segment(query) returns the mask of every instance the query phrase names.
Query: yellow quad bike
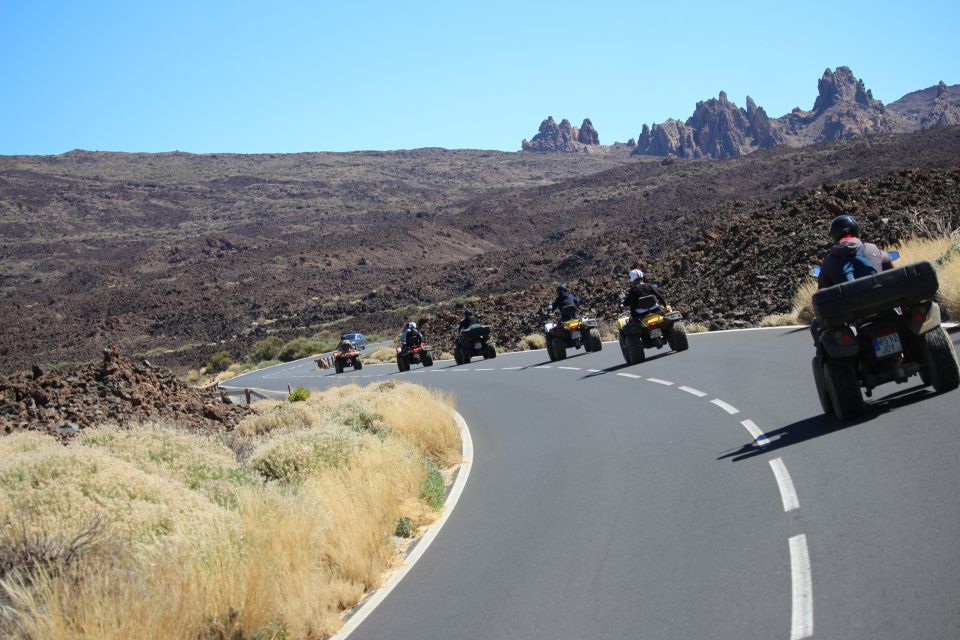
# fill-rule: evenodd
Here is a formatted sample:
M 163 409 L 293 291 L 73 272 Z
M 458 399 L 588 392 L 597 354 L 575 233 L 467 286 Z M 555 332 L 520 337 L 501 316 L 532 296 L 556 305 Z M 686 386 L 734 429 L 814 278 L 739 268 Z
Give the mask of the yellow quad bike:
M 626 364 L 636 364 L 645 361 L 645 349 L 659 349 L 668 344 L 675 353 L 688 349 L 688 340 L 685 327 L 682 322 L 682 314 L 668 306 L 664 309 L 660 308 L 654 296 L 643 296 L 638 302 L 638 309 L 650 310 L 638 320 L 632 319 L 629 312 L 622 314 L 618 319 L 618 339 Z
M 583 347 L 586 352 L 602 351 L 602 342 L 597 326 L 597 319 L 590 317 L 582 317 L 545 323 L 544 330 L 548 355 L 551 361 L 562 360 L 566 358 L 566 349 Z

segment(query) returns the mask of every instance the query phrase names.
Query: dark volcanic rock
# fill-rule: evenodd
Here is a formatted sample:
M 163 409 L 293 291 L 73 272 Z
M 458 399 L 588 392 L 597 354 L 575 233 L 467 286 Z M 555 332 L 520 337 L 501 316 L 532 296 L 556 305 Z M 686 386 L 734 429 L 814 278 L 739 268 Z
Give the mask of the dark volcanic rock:
M 938 85 L 908 94 L 887 106 L 888 111 L 897 113 L 915 123 L 919 128 L 926 129 L 960 124 L 960 85 L 947 86 L 942 80 Z
M 0 432 L 7 433 L 19 430 L 40 430 L 59 433 L 65 423 L 75 424 L 81 429 L 108 422 L 125 424 L 156 419 L 168 419 L 201 430 L 232 429 L 249 412 L 248 408 L 223 403 L 215 393 L 190 387 L 167 370 L 156 368 L 145 361 L 137 362 L 123 356 L 114 348 L 104 350 L 102 362 L 67 373 L 57 371 L 24 373 L 0 378 Z
M 563 119 L 559 125 L 555 121 L 552 116 L 541 122 L 538 134 L 530 141 L 522 140 L 522 151 L 545 153 L 574 153 L 584 151 L 588 146 L 599 144 L 599 137 L 589 118 L 585 119 L 581 129 L 574 128 L 568 119 Z

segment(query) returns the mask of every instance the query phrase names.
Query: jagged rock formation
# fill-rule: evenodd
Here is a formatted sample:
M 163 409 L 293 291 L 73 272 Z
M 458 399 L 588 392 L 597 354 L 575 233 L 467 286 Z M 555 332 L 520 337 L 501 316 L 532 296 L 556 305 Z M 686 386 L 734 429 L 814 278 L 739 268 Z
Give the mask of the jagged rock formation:
M 739 108 L 721 91 L 719 97 L 698 103 L 695 112 L 686 122 L 670 119 L 662 124 L 644 125 L 634 154 L 691 158 L 722 158 L 739 156 L 757 149 L 786 144 L 801 146 L 825 141 L 850 139 L 864 135 L 908 132 L 913 130 L 960 123 L 960 86 L 955 92 L 941 82 L 941 86 L 910 94 L 888 107 L 884 106 L 849 68 L 842 66 L 833 71 L 827 68 L 818 83 L 818 95 L 811 111 L 795 108 L 792 112 L 773 120 L 748 96 L 746 109 Z
M 762 109 L 748 96 L 746 111 L 729 100 L 726 93 L 721 91 L 718 98 L 699 102 L 693 115 L 684 123 L 671 119 L 661 125 L 643 126 L 634 154 L 666 156 L 671 155 L 686 158 L 700 158 L 704 157 L 721 158 L 739 156 L 758 148 L 766 148 L 782 143 L 783 139 L 778 127 L 773 123 Z
M 914 122 L 918 128 L 925 129 L 956 125 L 960 124 L 960 85 L 949 87 L 941 80 L 937 86 L 910 93 L 887 106 L 888 111 L 894 112 Z
M 573 153 L 585 151 L 592 145 L 599 145 L 599 136 L 590 119 L 586 118 L 579 129 L 572 126 L 568 119 L 562 119 L 559 126 L 551 116 L 541 123 L 538 134 L 529 141 L 525 139 L 522 142 L 522 151 L 545 153 Z

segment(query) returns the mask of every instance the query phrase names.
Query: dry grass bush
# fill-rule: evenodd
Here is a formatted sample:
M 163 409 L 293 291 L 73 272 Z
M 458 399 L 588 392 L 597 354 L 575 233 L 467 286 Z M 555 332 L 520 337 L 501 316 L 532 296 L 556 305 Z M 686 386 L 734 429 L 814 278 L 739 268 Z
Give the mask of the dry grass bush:
M 377 349 L 370 354 L 363 357 L 363 362 L 370 364 L 378 364 L 391 363 L 396 360 L 396 352 L 394 348 L 390 347 L 382 347 Z
M 799 324 L 796 316 L 792 313 L 787 313 L 785 314 L 774 314 L 766 316 L 761 320 L 760 325 L 762 327 L 768 327 L 789 326 Z
M 20 557 L 59 558 L 57 549 L 77 549 L 68 560 L 75 565 L 68 580 L 55 570 L 13 571 L 0 577 L 0 636 L 55 640 L 142 638 L 322 638 L 337 632 L 341 612 L 377 584 L 397 557 L 391 536 L 401 516 L 422 525 L 436 516 L 420 497 L 429 470 L 425 460 L 458 460 L 459 436 L 448 410 L 449 402 L 413 385 L 393 382 L 366 389 L 349 384 L 297 404 L 260 403 L 260 415 L 251 417 L 236 438 L 257 447 L 248 464 L 239 463 L 223 437 L 187 433 L 165 425 L 151 425 L 138 434 L 110 427 L 91 431 L 67 447 L 42 434 L 26 433 L 0 438 L 0 534 L 7 540 L 40 540 L 56 531 L 59 543 L 43 546 L 20 544 Z M 105 519 L 103 533 L 117 543 L 107 555 L 83 544 L 84 529 L 98 513 Z M 259 461 L 271 459 L 279 481 L 252 481 Z M 229 509 L 216 504 L 222 491 L 230 494 Z
M 708 331 L 708 327 L 704 324 L 695 322 L 688 322 L 684 321 L 684 326 L 688 334 L 693 333 L 703 333 Z
M 546 339 L 544 335 L 540 334 L 529 334 L 531 335 L 524 336 L 521 341 L 519 347 L 521 351 L 529 350 L 546 349 Z

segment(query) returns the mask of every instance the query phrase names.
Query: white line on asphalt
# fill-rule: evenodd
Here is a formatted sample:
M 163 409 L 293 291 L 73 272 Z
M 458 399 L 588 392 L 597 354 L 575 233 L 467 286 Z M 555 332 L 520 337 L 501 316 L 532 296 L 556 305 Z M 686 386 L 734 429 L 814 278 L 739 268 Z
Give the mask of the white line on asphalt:
M 682 391 L 689 393 L 697 397 L 703 397 L 707 395 L 707 393 L 684 385 L 681 385 L 676 388 Z
M 792 589 L 792 605 L 791 640 L 799 640 L 811 637 L 813 633 L 813 603 L 811 570 L 807 542 L 805 534 L 800 534 L 789 539 L 791 563 Z
M 493 371 L 496 369 L 492 368 L 476 368 L 473 370 L 478 371 Z
M 446 499 L 442 516 L 415 545 L 401 567 L 392 575 L 384 586 L 372 594 L 345 623 L 339 632 L 331 640 L 345 640 L 376 608 L 400 582 L 425 552 L 449 518 L 463 491 L 471 470 L 473 455 L 473 444 L 468 425 L 459 413 L 451 411 L 460 429 L 462 437 L 462 462 L 451 490 Z
M 667 386 L 671 386 L 675 383 L 672 382 L 656 378 L 647 378 L 647 381 L 658 384 Z
M 592 369 L 587 369 L 588 372 L 593 373 L 600 373 L 601 371 L 602 370 Z
M 500 369 L 505 370 L 518 370 L 523 368 L 524 367 L 517 366 L 514 366 L 510 367 L 503 367 Z
M 739 410 L 727 403 L 719 399 L 714 399 L 709 402 L 721 408 L 731 415 L 739 413 Z
M 799 508 L 799 502 L 792 480 L 786 467 L 780 457 L 769 461 L 771 467 L 777 481 L 780 491 L 785 513 Z
M 634 374 L 626 373 L 618 373 L 615 375 L 619 376 L 634 379 L 642 379 L 642 376 Z
M 578 371 L 582 369 L 579 367 L 561 366 L 556 367 L 559 369 L 569 370 L 573 370 Z
M 756 444 L 761 447 L 765 447 L 769 445 L 769 441 L 765 433 L 761 431 L 757 425 L 751 420 L 748 419 L 741 422 L 742 426 L 752 435 Z
M 538 365 L 540 366 L 536 366 L 533 368 L 540 369 L 548 369 L 553 367 L 550 365 Z

